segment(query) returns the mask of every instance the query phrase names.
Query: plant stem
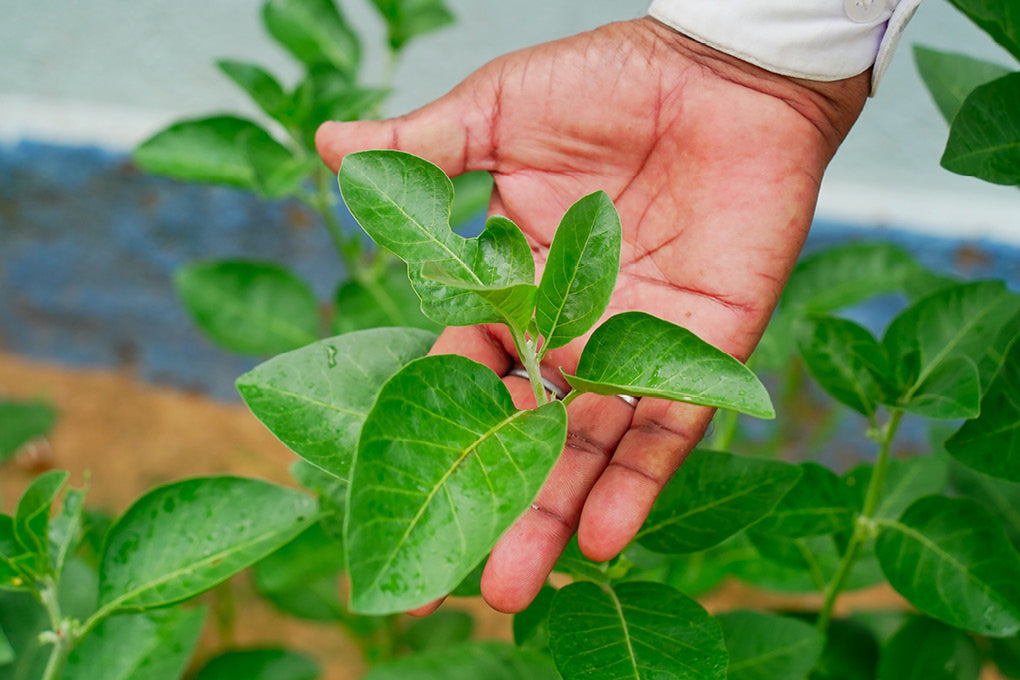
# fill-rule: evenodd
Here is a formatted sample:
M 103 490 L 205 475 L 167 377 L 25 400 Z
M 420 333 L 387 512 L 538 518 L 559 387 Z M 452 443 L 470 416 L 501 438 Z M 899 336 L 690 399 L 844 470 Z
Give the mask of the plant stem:
M 862 545 L 869 538 L 873 524 L 873 516 L 881 500 L 889 464 L 891 445 L 901 422 L 903 411 L 892 410 L 890 419 L 881 431 L 880 448 L 866 493 L 862 510 L 855 523 L 854 529 L 846 550 L 834 576 L 826 591 L 824 600 L 815 626 L 822 634 L 826 631 L 831 621 L 836 600 L 845 587 L 854 566 L 859 556 Z
M 520 329 L 510 328 L 513 339 L 520 359 L 528 374 L 530 383 L 538 405 L 540 406 L 549 403 L 550 399 L 542 382 L 541 367 L 540 360 L 533 344 Z
M 56 680 L 60 675 L 70 652 L 77 640 L 71 630 L 71 625 L 69 621 L 65 620 L 59 606 L 56 584 L 51 579 L 46 578 L 38 595 L 49 617 L 51 631 L 46 634 L 46 638 L 53 646 L 41 680 Z

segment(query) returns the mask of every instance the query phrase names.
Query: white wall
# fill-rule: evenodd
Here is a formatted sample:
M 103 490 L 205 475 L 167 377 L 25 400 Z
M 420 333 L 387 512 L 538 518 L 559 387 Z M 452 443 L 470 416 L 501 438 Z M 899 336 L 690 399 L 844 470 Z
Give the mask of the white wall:
M 125 149 L 173 118 L 219 110 L 250 111 L 248 103 L 216 70 L 211 61 L 222 56 L 262 62 L 287 80 L 297 75 L 293 65 L 261 31 L 257 0 L 0 0 L 0 141 L 26 136 L 73 143 L 94 143 Z M 967 237 L 986 237 L 1020 243 L 1020 191 L 951 175 L 937 166 L 947 130 L 915 74 L 910 45 L 922 43 L 1016 65 L 1006 54 L 942 0 L 926 0 L 909 28 L 881 87 L 830 168 L 820 200 L 819 215 L 867 225 L 885 225 Z M 397 74 L 397 94 L 392 101 L 392 113 L 407 111 L 446 91 L 478 65 L 506 51 L 587 29 L 608 21 L 641 16 L 648 0 L 448 0 L 460 22 L 411 46 Z M 381 29 L 364 0 L 341 0 L 351 19 L 371 35 L 381 37 Z M 369 63 L 379 67 L 379 50 L 368 53 Z

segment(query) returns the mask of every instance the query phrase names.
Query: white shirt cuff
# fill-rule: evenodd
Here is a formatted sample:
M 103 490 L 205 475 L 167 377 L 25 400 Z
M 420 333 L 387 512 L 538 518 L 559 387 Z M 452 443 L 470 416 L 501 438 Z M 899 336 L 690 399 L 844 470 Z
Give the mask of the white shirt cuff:
M 653 0 L 648 15 L 690 37 L 743 60 L 779 74 L 819 81 L 833 81 L 851 77 L 872 68 L 872 94 L 886 68 L 902 32 L 922 0 L 810 0 L 804 3 L 785 0 Z

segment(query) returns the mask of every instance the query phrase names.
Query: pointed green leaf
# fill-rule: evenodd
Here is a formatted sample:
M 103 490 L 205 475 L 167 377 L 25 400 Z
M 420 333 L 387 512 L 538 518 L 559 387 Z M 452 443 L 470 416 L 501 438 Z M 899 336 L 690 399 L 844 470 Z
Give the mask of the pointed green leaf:
M 561 680 L 547 654 L 516 649 L 512 644 L 497 642 L 469 642 L 450 647 L 434 650 L 384 662 L 376 665 L 364 676 L 364 680 L 477 680 Z
M 911 617 L 884 646 L 881 652 L 878 674 L 879 680 L 977 680 L 981 671 L 981 659 L 974 641 L 961 631 L 924 617 Z
M 186 480 L 157 488 L 136 501 L 110 530 L 105 540 L 100 569 L 99 599 L 101 610 L 107 612 L 158 607 L 186 599 L 207 590 L 286 543 L 317 519 L 318 512 L 313 500 L 299 492 L 259 480 L 230 477 L 208 477 Z
M 232 116 L 214 116 L 200 119 L 180 121 L 161 131 L 141 144 L 134 152 L 134 159 L 145 171 L 188 181 L 223 184 L 255 191 L 259 189 L 254 170 L 253 159 L 262 167 L 292 163 L 292 154 L 263 129 L 251 121 Z
M 720 626 L 700 605 L 669 586 L 646 582 L 628 582 L 608 588 L 582 581 L 563 588 L 555 596 L 549 618 L 550 645 L 556 666 L 565 680 L 721 680 L 726 677 L 727 655 Z
M 884 402 L 891 379 L 888 358 L 883 348 L 867 329 L 851 321 L 832 317 L 814 317 L 803 322 L 798 345 L 811 374 L 828 393 L 845 405 L 864 415 L 874 415 L 879 405 Z
M 961 54 L 945 52 L 915 44 L 914 49 L 915 60 L 919 72 L 932 97 L 947 123 L 952 122 L 967 96 L 977 87 L 1008 74 L 1009 70 L 999 65 Z
M 1015 57 L 1020 61 L 1020 8 L 1011 0 L 950 0 L 952 4 L 965 14 L 976 24 Z
M 20 449 L 24 444 L 47 435 L 55 423 L 57 415 L 52 405 L 44 401 L 13 401 L 0 399 L 0 463 Z
M 643 312 L 625 312 L 612 317 L 596 329 L 582 352 L 575 376 L 564 376 L 574 389 L 599 394 L 625 394 L 642 397 L 647 396 L 730 409 L 762 418 L 772 418 L 775 414 L 765 388 L 749 369 L 733 357 L 707 343 L 686 329 Z
M 557 590 L 549 585 L 543 585 L 539 592 L 527 608 L 514 614 L 512 623 L 513 639 L 516 645 L 523 648 L 538 649 L 547 648 L 549 639 L 548 630 L 548 619 L 551 606 Z
M 344 607 L 340 600 L 339 589 L 340 575 L 344 567 L 344 558 L 341 545 L 326 534 L 320 523 L 311 526 L 288 543 L 255 564 L 253 568 L 253 577 L 256 589 L 280 610 L 298 618 L 321 621 L 330 621 L 342 619 L 344 615 Z
M 918 501 L 908 508 L 897 522 L 884 522 L 876 544 L 876 552 L 883 571 L 892 586 L 919 610 L 951 625 L 987 635 L 1002 636 L 1015 634 L 1020 628 L 1020 557 L 1010 544 L 1001 526 L 987 510 L 972 500 L 929 496 Z
M 823 638 L 813 627 L 806 623 L 789 617 L 750 611 L 735 611 L 720 615 L 718 619 L 723 631 L 727 650 L 730 658 L 726 680 L 803 680 L 819 658 L 823 648 Z
M 106 680 L 177 680 L 184 672 L 200 634 L 205 614 L 203 609 L 170 608 L 150 612 L 112 617 L 104 621 L 75 648 L 68 658 L 63 672 L 60 676 L 61 680 L 92 680 L 99 678 Z
M 412 39 L 450 24 L 454 21 L 454 17 L 442 0 L 371 0 L 386 22 L 390 47 L 395 51 L 399 51 Z
M 42 563 L 47 563 L 49 551 L 48 532 L 52 507 L 56 498 L 69 476 L 67 472 L 54 470 L 44 473 L 33 480 L 20 499 L 14 517 L 14 525 L 17 541 L 28 552 L 42 558 Z M 40 568 L 46 568 L 39 564 Z
M 69 489 L 65 494 L 60 512 L 51 521 L 48 530 L 49 554 L 51 571 L 55 574 L 61 574 L 67 557 L 73 554 L 81 541 L 84 523 L 84 508 L 85 490 Z
M 262 14 L 264 23 L 271 36 L 307 67 L 327 63 L 352 78 L 356 75 L 361 61 L 361 49 L 357 35 L 352 29 L 333 0 L 268 0 L 263 6 Z
M 769 515 L 755 525 L 753 530 L 758 533 L 782 536 L 792 538 L 821 535 L 842 532 L 851 529 L 856 507 L 853 496 L 845 482 L 830 470 L 817 464 L 808 462 L 800 465 L 802 473 L 796 484 L 779 502 Z
M 622 235 L 619 216 L 609 196 L 603 192 L 596 192 L 577 201 L 562 218 L 552 242 L 539 286 L 536 316 L 539 331 L 543 338 L 542 352 L 562 346 L 588 332 L 606 310 L 619 272 Z
M 320 677 L 320 668 L 315 660 L 298 652 L 284 649 L 258 648 L 228 651 L 210 659 L 194 676 L 192 680 L 273 680 L 315 680 Z
M 273 75 L 257 64 L 227 59 L 221 59 L 216 62 L 217 67 L 246 93 L 259 108 L 270 117 L 285 123 L 286 119 L 285 113 L 288 101 L 288 97 L 283 88 Z
M 225 260 L 190 264 L 177 271 L 174 278 L 177 290 L 193 319 L 212 339 L 229 350 L 247 354 L 272 354 L 289 351 L 315 341 L 318 337 L 319 315 L 317 299 L 308 285 L 289 271 L 270 263 Z
M 649 550 L 665 553 L 683 553 L 700 551 L 716 545 L 742 529 L 753 524 L 768 514 L 799 479 L 802 471 L 795 466 L 759 458 L 739 457 L 731 454 L 697 449 L 690 454 L 659 496 L 636 539 Z
M 995 377 L 981 401 L 981 412 L 978 418 L 968 421 L 945 444 L 946 449 L 959 461 L 980 472 L 1013 482 L 1020 482 L 1020 340 L 1014 342 L 999 373 Z
M 383 383 L 410 361 L 424 355 L 435 340 L 435 336 L 427 331 L 404 328 L 379 328 L 336 336 L 270 359 L 238 379 L 237 387 L 249 408 L 277 437 L 301 457 L 340 479 L 347 480 L 361 427 Z
M 980 386 L 987 385 L 1001 364 L 1000 332 L 1020 313 L 1020 297 L 1008 291 L 1002 282 L 978 282 L 958 285 L 941 290 L 917 302 L 895 318 L 886 331 L 883 342 L 892 364 L 900 369 L 900 395 L 894 405 L 909 411 L 917 408 L 923 416 L 932 411 L 940 418 L 976 416 L 972 409 L 980 395 Z M 968 360 L 978 367 L 980 385 L 975 385 L 972 369 L 967 366 Z
M 893 458 L 888 461 L 886 476 L 881 500 L 873 516 L 880 519 L 896 519 L 914 502 L 925 496 L 943 493 L 948 485 L 948 460 L 942 456 L 919 456 L 910 458 Z M 856 467 L 842 477 L 856 498 L 858 507 L 863 507 L 867 488 L 873 471 L 873 465 L 865 464 Z
M 977 177 L 989 182 L 1005 185 L 1020 185 L 1020 121 L 1016 115 L 1003 115 L 1003 112 L 1014 112 L 1020 110 L 1020 72 L 1005 76 L 976 88 L 965 100 L 953 122 L 946 148 L 941 160 L 942 166 L 954 173 Z
M 442 327 L 426 317 L 421 310 L 421 301 L 410 284 L 406 264 L 395 259 L 373 278 L 345 281 L 338 289 L 336 295 L 336 309 L 332 327 L 336 334 L 340 334 L 386 326 L 419 328 L 436 332 L 440 331 Z
M 416 360 L 392 377 L 383 387 L 361 431 L 358 454 L 352 472 L 345 536 L 351 585 L 351 608 L 360 613 L 388 613 L 418 607 L 450 592 L 491 549 L 499 535 L 529 506 L 562 450 L 566 434 L 566 414 L 562 403 L 552 402 L 532 411 L 518 411 L 502 381 L 489 369 L 458 355 L 439 355 Z

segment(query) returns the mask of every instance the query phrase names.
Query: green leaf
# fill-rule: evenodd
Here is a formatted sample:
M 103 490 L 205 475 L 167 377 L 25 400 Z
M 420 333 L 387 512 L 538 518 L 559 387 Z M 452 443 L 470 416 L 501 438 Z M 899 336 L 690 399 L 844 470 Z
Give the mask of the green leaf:
M 815 317 L 804 321 L 798 343 L 808 368 L 814 378 L 827 392 L 841 403 L 866 416 L 875 414 L 880 404 L 886 401 L 887 385 L 891 382 L 889 362 L 884 349 L 867 329 L 851 321 L 832 317 Z
M 1 627 L 0 630 L 0 667 L 7 665 L 13 662 L 15 658 L 15 652 Z
M 1015 57 L 1020 61 L 1020 9 L 1010 0 L 950 0 L 952 4 L 965 14 L 976 24 Z
M 490 173 L 482 171 L 464 173 L 452 178 L 455 195 L 451 210 L 450 224 L 456 229 L 462 226 L 485 211 L 490 202 L 493 186 L 493 180 Z
M 74 554 L 82 537 L 84 522 L 84 508 L 85 490 L 69 489 L 65 494 L 60 512 L 50 523 L 48 530 L 49 553 L 51 573 L 60 574 L 68 557 Z
M 954 461 L 950 468 L 950 478 L 952 486 L 955 491 L 980 503 L 993 514 L 1004 529 L 1015 547 L 1020 551 L 1020 484 L 988 476 Z
M 105 620 L 75 648 L 68 658 L 61 680 L 174 680 L 181 677 L 198 640 L 205 614 L 204 609 L 186 609 L 178 607 L 130 615 L 117 616 Z
M 723 631 L 726 647 L 730 657 L 727 680 L 803 680 L 818 659 L 823 649 L 823 638 L 811 625 L 798 620 L 778 615 L 747 611 L 736 611 L 726 613 L 717 617 Z
M 28 562 L 32 561 L 30 557 L 26 557 L 26 552 L 17 539 L 14 518 L 0 513 L 0 591 L 7 590 L 16 590 L 30 587 L 33 583 L 26 571 L 29 566 Z
M 993 380 L 981 401 L 981 412 L 978 418 L 966 422 L 945 444 L 946 450 L 962 463 L 984 474 L 1014 482 L 1020 483 L 1020 340 L 1014 342 L 1001 369 Z
M 191 479 L 157 488 L 136 501 L 109 531 L 105 541 L 100 570 L 100 605 L 103 612 L 159 607 L 186 599 L 207 590 L 291 540 L 318 517 L 314 500 L 296 491 L 258 480 L 223 476 Z
M 350 467 L 362 425 L 383 383 L 410 361 L 424 355 L 436 338 L 422 329 L 380 328 L 351 333 L 324 340 L 266 361 L 237 379 L 237 388 L 249 408 L 277 437 L 301 457 L 342 480 L 348 480 Z
M 1007 185 L 1020 185 L 1020 121 L 1016 115 L 1002 113 L 1020 111 L 1020 72 L 1005 76 L 976 88 L 965 100 L 953 122 L 941 163 L 944 168 L 958 174 L 976 177 L 992 183 Z
M 404 634 L 403 638 L 407 645 L 416 653 L 431 650 L 448 648 L 468 640 L 474 628 L 474 619 L 467 612 L 443 609 L 425 618 L 421 618 L 411 622 Z
M 547 656 L 537 652 L 519 650 L 510 644 L 501 642 L 470 642 L 450 647 L 433 650 L 377 664 L 361 680 L 477 680 L 481 678 L 488 680 L 560 680 L 555 668 Z
M 268 0 L 263 6 L 262 15 L 265 26 L 271 36 L 300 61 L 309 67 L 327 63 L 352 79 L 357 73 L 361 59 L 361 48 L 357 35 L 344 18 L 333 0 Z
M 318 663 L 310 657 L 292 650 L 267 648 L 228 651 L 211 658 L 198 672 L 192 680 L 283 680 L 316 680 L 321 675 Z
M 311 526 L 288 543 L 255 564 L 253 568 L 253 576 L 256 589 L 280 610 L 299 618 L 320 621 L 331 621 L 343 619 L 344 607 L 340 599 L 339 589 L 340 575 L 344 566 L 344 555 L 340 544 L 328 536 L 320 523 Z
M 402 262 L 394 261 L 380 272 L 377 277 L 357 281 L 352 279 L 345 282 L 337 289 L 336 300 L 337 309 L 333 321 L 333 330 L 338 334 L 387 326 L 422 328 L 437 333 L 442 327 L 429 319 L 421 312 L 421 301 L 410 285 L 406 265 Z
M 549 585 L 543 585 L 539 592 L 526 609 L 513 615 L 512 629 L 514 643 L 523 648 L 539 649 L 547 647 L 549 642 L 548 619 L 551 606 L 557 590 Z
M 768 514 L 799 479 L 801 472 L 798 467 L 779 462 L 696 449 L 687 458 L 659 496 L 636 539 L 649 550 L 665 553 L 684 553 L 700 551 L 716 545 L 742 529 L 753 524 Z
M 472 325 L 482 323 L 506 323 L 505 310 L 493 305 L 482 293 L 488 289 L 500 290 L 534 283 L 533 262 L 528 248 L 526 260 L 521 258 L 526 241 L 517 228 L 504 218 L 491 218 L 485 231 L 508 243 L 497 242 L 484 232 L 478 239 L 465 239 L 452 231 L 449 222 L 453 193 L 451 181 L 438 167 L 416 156 L 396 151 L 367 151 L 346 155 L 338 176 L 342 195 L 353 215 L 374 241 L 407 262 L 415 290 L 422 301 L 422 309 L 429 318 L 446 325 Z M 427 276 L 422 276 L 422 267 L 428 264 Z M 442 281 L 437 280 L 437 271 L 443 272 Z
M 753 528 L 746 533 L 757 554 L 736 561 L 729 569 L 733 574 L 753 585 L 783 592 L 821 592 L 835 576 L 840 566 L 846 547 L 846 535 L 831 534 L 790 538 L 779 535 L 756 532 Z M 845 590 L 854 590 L 875 585 L 884 581 L 884 577 L 870 547 L 870 543 L 865 543 L 845 584 Z M 753 558 L 768 565 L 751 564 Z
M 1001 526 L 990 513 L 974 501 L 931 496 L 918 501 L 908 508 L 897 522 L 884 522 L 876 544 L 876 552 L 883 571 L 892 586 L 922 612 L 956 627 L 993 636 L 1008 636 L 1020 631 L 1020 557 L 1010 544 Z
M 879 645 L 874 633 L 861 623 L 850 619 L 837 619 L 831 623 L 827 632 L 825 644 L 821 657 L 809 676 L 809 680 L 875 680 L 879 654 Z
M 924 496 L 940 494 L 945 491 L 948 481 L 948 462 L 945 457 L 927 456 L 920 456 L 909 458 L 893 458 L 889 460 L 882 496 L 878 506 L 873 516 L 879 519 L 896 519 L 912 504 Z M 844 481 L 857 499 L 856 503 L 857 507 L 863 507 L 867 488 L 873 471 L 873 465 L 865 464 L 856 467 L 843 476 Z
M 771 418 L 775 415 L 767 391 L 754 374 L 736 359 L 702 340 L 686 329 L 643 312 L 625 312 L 612 317 L 597 328 L 582 352 L 575 376 L 564 376 L 574 389 L 599 394 L 626 394 L 641 397 L 646 396 L 730 409 L 762 418 Z
M 798 481 L 767 516 L 753 527 L 753 532 L 793 538 L 831 534 L 851 530 L 856 508 L 853 496 L 845 482 L 829 469 L 809 461 L 800 465 L 802 473 Z
M 943 289 L 917 302 L 895 318 L 886 331 L 883 342 L 892 365 L 899 368 L 900 395 L 894 405 L 910 412 L 942 418 L 976 417 L 980 386 L 987 385 L 1001 364 L 1000 332 L 1020 313 L 1020 297 L 1008 291 L 1002 282 L 976 282 Z M 980 383 L 975 385 L 972 364 L 977 366 Z
M 975 642 L 961 631 L 924 617 L 911 617 L 886 644 L 881 652 L 878 674 L 879 680 L 977 680 L 981 670 L 981 661 Z
M 267 115 L 283 123 L 288 122 L 285 114 L 289 99 L 283 88 L 273 75 L 257 64 L 227 59 L 221 59 L 216 62 L 217 67 L 229 78 L 251 97 L 252 101 Z
M 561 346 L 588 332 L 606 310 L 619 272 L 622 235 L 619 216 L 608 194 L 600 191 L 584 197 L 569 208 L 560 222 L 550 247 L 538 291 L 536 318 L 538 329 L 543 338 L 542 353 Z
M 666 585 L 644 582 L 630 582 L 611 587 L 601 587 L 589 582 L 578 582 L 561 589 L 555 596 L 549 618 L 550 645 L 556 666 L 565 680 L 617 680 L 622 678 L 668 680 L 720 680 L 726 677 L 727 655 L 720 626 L 697 603 Z
M 318 338 L 319 318 L 318 304 L 315 295 L 306 283 L 285 269 L 270 263 L 225 260 L 221 261 L 193 263 L 178 270 L 174 276 L 177 290 L 193 319 L 213 340 L 231 351 L 254 355 L 284 352 L 309 344 Z
M 989 641 L 991 648 L 989 655 L 1003 675 L 1012 678 L 1020 677 L 1020 636 L 1004 639 L 994 638 Z
M 261 187 L 256 175 L 255 167 L 277 167 L 294 163 L 291 152 L 255 123 L 238 117 L 225 115 L 181 121 L 157 133 L 136 148 L 133 157 L 142 169 L 148 172 L 187 181 L 223 184 L 258 192 Z
M 945 52 L 919 45 L 914 45 L 915 61 L 919 72 L 933 99 L 947 123 L 952 122 L 966 97 L 978 86 L 1003 76 L 1011 71 L 999 65 L 962 54 Z
M 509 525 L 530 505 L 561 451 L 566 437 L 566 413 L 561 402 L 552 402 L 530 412 L 516 409 L 504 384 L 490 369 L 458 355 L 429 356 L 410 363 L 385 384 L 363 426 L 351 480 L 345 536 L 351 585 L 351 609 L 360 613 L 377 614 L 408 610 L 447 594 L 478 564 Z
M 20 449 L 24 444 L 47 435 L 53 427 L 57 417 L 55 409 L 47 401 L 24 401 L 0 400 L 0 463 Z
M 14 518 L 14 528 L 17 541 L 29 553 L 42 558 L 39 564 L 40 568 L 48 568 L 49 542 L 48 537 L 51 511 L 53 503 L 69 476 L 67 472 L 55 470 L 40 474 L 24 492 L 17 506 Z M 46 567 L 41 566 L 45 563 Z
M 451 24 L 454 20 L 454 16 L 441 0 L 371 0 L 386 22 L 390 47 L 395 52 L 400 51 L 411 39 Z
M 307 67 L 304 78 L 297 85 L 289 97 L 288 116 L 299 130 L 304 148 L 312 152 L 315 148 L 314 136 L 319 126 L 326 121 L 348 121 L 378 117 L 382 104 L 391 92 L 387 89 L 359 86 L 350 74 L 344 74 L 328 64 Z

